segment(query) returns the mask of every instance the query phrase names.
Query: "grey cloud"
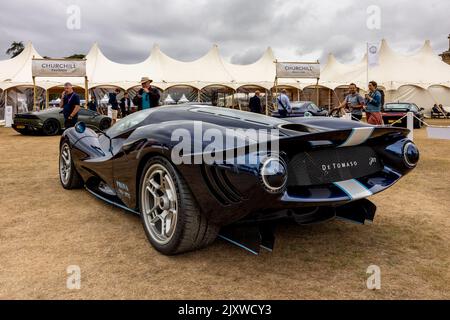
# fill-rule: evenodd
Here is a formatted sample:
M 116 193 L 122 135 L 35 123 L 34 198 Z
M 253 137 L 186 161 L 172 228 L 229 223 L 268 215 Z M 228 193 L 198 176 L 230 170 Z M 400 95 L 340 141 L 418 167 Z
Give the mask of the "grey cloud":
M 17 0 L 2 3 L 0 15 L 0 59 L 7 59 L 4 53 L 12 41 L 20 40 L 25 41 L 31 40 L 41 54 L 54 57 L 66 56 L 75 53 L 86 53 L 94 42 L 98 42 L 107 57 L 118 62 L 129 63 L 139 62 L 146 58 L 154 44 L 158 43 L 164 52 L 174 58 L 186 61 L 194 60 L 205 54 L 217 42 L 222 54 L 235 63 L 251 63 L 258 59 L 268 46 L 272 47 L 280 59 L 293 60 L 316 59 L 325 60 L 328 53 L 333 52 L 340 61 L 347 62 L 360 59 L 363 55 L 366 42 L 387 38 L 394 48 L 404 52 L 418 49 L 425 39 L 430 39 L 437 53 L 447 49 L 447 36 L 450 31 L 450 22 L 446 15 L 450 10 L 450 2 L 441 0 L 418 1 L 406 0 L 391 1 L 387 0 L 345 0 L 339 1 L 325 0 L 321 1 L 305 0 L 190 0 L 153 0 L 149 1 L 127 0 L 96 1 L 86 0 L 61 0 L 35 1 Z M 66 30 L 66 7 L 73 4 L 80 6 L 82 15 L 82 29 L 77 31 Z M 375 31 L 366 28 L 366 8 L 372 4 L 380 6 L 382 14 L 382 29 Z

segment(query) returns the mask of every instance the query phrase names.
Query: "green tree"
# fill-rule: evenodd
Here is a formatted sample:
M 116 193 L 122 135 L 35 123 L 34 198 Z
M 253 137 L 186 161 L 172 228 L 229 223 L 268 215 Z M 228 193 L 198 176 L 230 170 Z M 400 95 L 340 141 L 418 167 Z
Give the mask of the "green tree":
M 21 40 L 20 42 L 14 41 L 6 52 L 6 54 L 11 56 L 11 58 L 13 58 L 19 55 L 24 49 L 25 48 L 23 43 Z
M 72 55 L 64 58 L 67 59 L 85 59 L 86 56 L 82 54 L 74 54 Z

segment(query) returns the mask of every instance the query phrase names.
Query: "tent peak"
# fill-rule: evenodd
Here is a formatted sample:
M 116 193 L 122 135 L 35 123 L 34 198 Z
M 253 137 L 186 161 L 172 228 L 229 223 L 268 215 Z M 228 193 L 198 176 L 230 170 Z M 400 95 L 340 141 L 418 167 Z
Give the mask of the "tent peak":
M 433 53 L 433 47 L 432 49 L 431 41 L 430 40 L 426 40 L 424 43 L 424 44 L 421 50 L 422 53 Z

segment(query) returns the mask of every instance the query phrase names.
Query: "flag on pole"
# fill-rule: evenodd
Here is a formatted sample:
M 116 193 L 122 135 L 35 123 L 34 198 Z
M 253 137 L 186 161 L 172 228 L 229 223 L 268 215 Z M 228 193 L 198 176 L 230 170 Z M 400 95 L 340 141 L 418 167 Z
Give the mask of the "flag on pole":
M 368 64 L 369 67 L 374 67 L 379 65 L 379 55 L 380 47 L 378 43 L 369 43 L 367 48 L 368 50 L 367 54 Z

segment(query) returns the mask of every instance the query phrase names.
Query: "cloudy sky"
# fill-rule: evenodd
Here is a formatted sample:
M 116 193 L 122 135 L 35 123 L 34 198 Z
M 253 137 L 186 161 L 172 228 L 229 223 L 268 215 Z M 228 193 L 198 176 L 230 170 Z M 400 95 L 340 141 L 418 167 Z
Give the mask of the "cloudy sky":
M 425 39 L 430 39 L 437 54 L 448 49 L 447 37 L 450 32 L 450 1 L 446 0 L 338 0 L 188 0 L 95 0 L 13 0 L 2 1 L 0 15 L 0 59 L 6 59 L 6 51 L 12 41 L 32 41 L 40 54 L 57 58 L 77 53 L 86 53 L 94 42 L 98 42 L 105 55 L 115 61 L 126 63 L 140 62 L 148 56 L 153 44 L 157 43 L 167 55 L 186 61 L 197 59 L 208 51 L 213 44 L 218 44 L 223 56 L 235 63 L 251 63 L 258 59 L 267 47 L 271 46 L 279 60 L 324 60 L 328 53 L 333 52 L 343 63 L 361 59 L 367 42 L 378 41 L 385 37 L 394 49 L 405 53 L 420 49 Z M 367 21 L 377 21 L 376 8 L 380 8 L 380 29 L 368 29 Z M 79 8 L 81 28 L 76 29 L 76 16 L 67 13 L 68 8 Z M 375 11 L 367 12 L 368 7 L 376 5 Z M 68 20 L 71 27 L 75 26 L 72 30 L 67 27 Z

